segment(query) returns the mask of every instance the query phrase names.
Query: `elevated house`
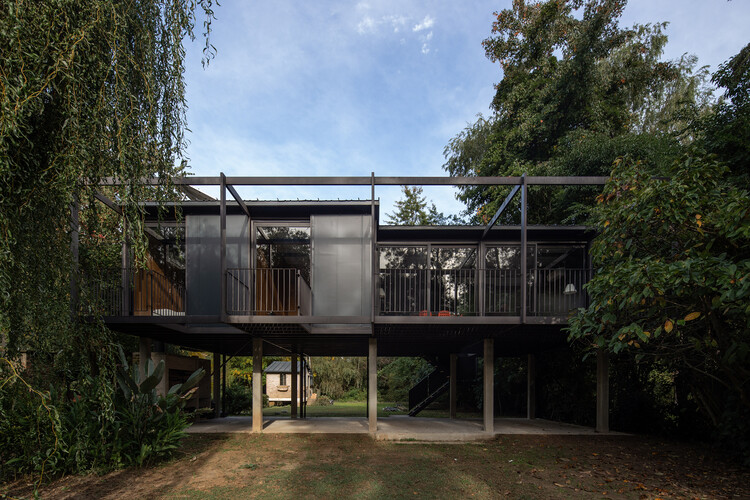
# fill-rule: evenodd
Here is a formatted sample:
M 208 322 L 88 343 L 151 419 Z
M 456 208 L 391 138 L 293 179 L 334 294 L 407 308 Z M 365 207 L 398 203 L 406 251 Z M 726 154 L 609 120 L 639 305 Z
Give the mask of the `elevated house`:
M 493 359 L 502 356 L 526 356 L 529 362 L 528 417 L 535 418 L 535 354 L 565 345 L 567 317 L 572 309 L 586 305 L 584 285 L 592 274 L 587 250 L 594 233 L 584 226 L 528 226 L 526 216 L 528 185 L 563 185 L 604 184 L 605 177 L 479 177 L 475 178 L 407 177 L 228 178 L 220 177 L 187 178 L 176 181 L 192 199 L 181 203 L 181 218 L 174 213 L 159 222 L 156 203 L 145 203 L 151 260 L 147 270 L 131 270 L 126 248 L 123 252 L 123 267 L 98 281 L 104 319 L 112 329 L 140 336 L 144 352 L 148 354 L 148 338 L 214 353 L 217 367 L 223 356 L 253 355 L 255 359 L 253 429 L 262 431 L 260 371 L 262 355 L 291 356 L 293 368 L 307 356 L 368 356 L 368 415 L 371 431 L 376 431 L 376 356 L 427 356 L 443 361 L 443 367 L 410 398 L 414 414 L 438 393 L 450 392 L 451 415 L 455 415 L 457 357 L 470 355 L 484 357 L 484 426 L 490 432 L 493 425 Z M 512 185 L 511 194 L 488 225 L 411 227 L 382 225 L 375 193 L 377 185 Z M 237 193 L 233 185 L 371 185 L 372 199 L 353 201 L 245 201 Z M 597 429 L 607 430 L 607 358 L 602 354 L 598 358 Z M 521 225 L 499 226 L 494 223 L 513 197 L 520 196 Z M 219 201 L 202 194 L 189 186 L 220 185 Z M 220 409 L 220 372 L 214 369 L 214 396 Z M 297 398 L 291 396 L 293 418 L 297 415 Z M 302 382 L 288 391 L 304 391 Z

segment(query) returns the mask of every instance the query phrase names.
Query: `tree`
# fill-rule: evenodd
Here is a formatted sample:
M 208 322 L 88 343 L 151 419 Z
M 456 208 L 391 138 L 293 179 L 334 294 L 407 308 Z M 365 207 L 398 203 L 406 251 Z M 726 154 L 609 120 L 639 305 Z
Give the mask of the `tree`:
M 205 13 L 206 36 L 211 22 L 213 0 L 119 2 L 111 0 L 59 0 L 48 2 L 0 0 L 0 257 L 0 419 L 13 424 L 2 433 L 4 455 L 19 472 L 58 473 L 121 465 L 118 428 L 125 427 L 115 403 L 113 335 L 100 324 L 79 322 L 71 282 L 83 284 L 82 277 L 112 260 L 111 251 L 127 240 L 136 253 L 136 264 L 144 259 L 147 242 L 143 232 L 144 200 L 160 202 L 177 198 L 171 179 L 184 173 L 182 157 L 185 124 L 184 55 L 183 41 L 192 35 L 198 12 Z M 105 193 L 122 206 L 123 215 L 113 218 L 103 212 L 95 198 L 100 181 L 110 176 L 120 182 Z M 12 362 L 21 349 L 33 355 L 33 369 L 22 381 Z M 79 208 L 82 258 L 78 261 L 71 250 L 71 238 L 79 230 L 75 220 Z M 142 178 L 157 178 L 156 185 L 143 185 Z M 206 56 L 210 58 L 213 50 L 206 37 Z M 102 236 L 108 244 L 100 246 L 94 236 Z M 79 296 L 84 301 L 88 296 L 84 288 Z
M 663 23 L 622 29 L 617 24 L 626 2 L 619 0 L 554 0 L 538 3 L 515 0 L 512 8 L 497 13 L 491 36 L 483 42 L 487 57 L 501 66 L 503 74 L 492 103 L 493 115 L 486 119 L 481 117 L 454 138 L 445 148 L 445 169 L 453 176 L 500 175 L 607 175 L 615 157 L 654 147 L 654 140 L 640 132 L 669 132 L 678 129 L 676 109 L 685 109 L 680 103 L 696 101 L 706 75 L 704 70 L 693 73 L 695 60 L 687 57 L 679 63 L 659 61 L 666 40 Z M 530 200 L 530 218 L 536 223 L 558 223 L 575 214 L 574 204 L 592 199 L 597 193 L 590 188 L 567 189 L 552 195 L 538 187 Z M 467 204 L 468 211 L 480 220 L 491 217 L 508 192 L 508 188 L 463 187 L 459 198 Z M 573 147 L 593 153 L 583 165 L 573 164 L 565 156 Z M 670 148 L 675 139 L 665 137 L 660 147 Z M 505 222 L 512 222 L 512 212 L 508 210 Z M 625 134 L 632 135 L 629 139 L 619 140 Z
M 617 164 L 592 216 L 592 222 L 600 230 L 590 249 L 596 273 L 586 287 L 591 304 L 570 320 L 570 339 L 617 353 L 628 350 L 638 358 L 658 359 L 675 372 L 679 372 L 715 428 L 719 429 L 731 417 L 750 416 L 750 247 L 750 195 L 746 185 L 736 185 L 729 180 L 727 168 L 710 157 L 694 152 L 679 158 L 667 170 L 657 170 L 642 162 L 625 159 Z M 750 428 L 746 427 L 744 437 L 750 437 Z M 736 430 L 738 420 L 731 428 Z
M 445 216 L 443 213 L 438 211 L 434 203 L 431 203 L 429 207 L 424 196 L 422 196 L 423 188 L 418 186 L 411 187 L 402 185 L 403 199 L 396 201 L 396 206 L 397 210 L 393 213 L 387 215 L 387 223 L 397 225 L 425 226 L 430 225 L 438 225 L 457 224 L 461 222 L 460 219 L 454 216 Z
M 708 116 L 698 124 L 698 128 L 703 131 L 703 143 L 705 148 L 715 155 L 729 167 L 733 176 L 737 177 L 737 182 L 750 183 L 750 143 L 748 139 L 750 135 L 750 44 L 748 44 L 738 54 L 722 65 L 712 78 L 714 83 L 726 90 L 723 101 L 719 103 L 714 113 Z
M 59 340 L 71 334 L 69 282 L 74 262 L 70 251 L 71 205 L 79 204 L 82 222 L 89 232 L 101 232 L 100 204 L 94 198 L 99 181 L 110 176 L 122 182 L 108 193 L 125 211 L 114 237 L 120 241 L 129 240 L 137 256 L 144 257 L 146 243 L 143 230 L 143 199 L 162 201 L 176 197 L 170 179 L 184 173 L 180 160 L 184 143 L 185 105 L 182 44 L 187 35 L 192 38 L 197 9 L 206 12 L 206 30 L 210 25 L 212 0 L 196 0 L 186 3 L 157 0 L 134 3 L 100 0 L 85 2 L 62 0 L 55 2 L 3 1 L 0 5 L 0 88 L 0 293 L 0 329 L 11 352 L 19 346 L 49 352 L 72 343 Z M 145 186 L 140 182 L 144 177 L 157 177 L 157 185 Z
M 735 161 L 742 158 L 742 147 L 732 148 L 720 138 L 726 130 L 741 130 L 747 122 L 749 108 L 743 106 L 742 88 L 748 88 L 748 46 L 719 70 L 713 79 L 727 86 L 733 103 L 718 105 L 712 116 L 698 120 L 694 126 L 696 135 L 703 138 L 685 154 L 679 155 L 666 167 L 628 158 L 616 161 L 610 180 L 591 211 L 591 222 L 599 231 L 590 249 L 596 273 L 587 286 L 591 304 L 570 320 L 570 339 L 615 353 L 630 352 L 637 359 L 655 359 L 677 373 L 713 426 L 750 460 L 750 271 L 750 194 L 745 173 Z M 713 145 L 717 152 L 698 149 L 698 145 Z M 736 78 L 727 78 L 729 67 Z

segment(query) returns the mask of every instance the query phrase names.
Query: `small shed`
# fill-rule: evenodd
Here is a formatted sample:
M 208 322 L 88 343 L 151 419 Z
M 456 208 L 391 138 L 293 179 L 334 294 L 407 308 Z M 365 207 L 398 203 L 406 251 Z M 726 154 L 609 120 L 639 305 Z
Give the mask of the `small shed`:
M 274 405 L 290 404 L 292 399 L 291 361 L 274 361 L 264 370 L 266 377 L 266 382 L 265 386 L 269 404 Z M 305 400 L 308 402 L 316 398 L 312 390 L 312 373 L 308 364 L 305 364 L 304 382 L 305 394 Z M 297 385 L 298 391 L 297 400 L 299 404 L 302 393 L 302 365 L 299 361 L 297 364 Z

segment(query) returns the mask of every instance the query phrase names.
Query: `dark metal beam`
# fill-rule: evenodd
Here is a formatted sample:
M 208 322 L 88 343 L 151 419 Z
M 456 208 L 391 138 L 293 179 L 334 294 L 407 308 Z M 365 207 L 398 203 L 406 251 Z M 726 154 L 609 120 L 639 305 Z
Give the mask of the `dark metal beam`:
M 226 189 L 228 189 L 243 211 L 248 218 L 250 218 L 250 212 L 247 206 L 235 189 L 231 184 L 226 184 Z M 222 173 L 222 178 L 226 179 L 225 178 Z
M 226 183 L 226 177 L 221 172 L 220 207 L 220 265 L 221 271 L 220 284 L 221 288 L 220 293 L 220 299 L 221 309 L 220 314 L 223 322 L 225 322 L 227 307 L 227 299 L 226 280 L 227 266 L 226 259 L 227 255 L 226 244 Z
M 225 177 L 227 184 L 236 185 L 276 186 L 299 185 L 325 186 L 330 185 L 354 185 L 367 186 L 373 183 L 373 176 L 347 176 L 335 177 L 331 176 L 311 177 L 241 177 Z M 441 185 L 445 186 L 484 185 L 519 185 L 520 177 L 513 176 L 503 177 L 498 176 L 486 177 L 430 177 L 410 176 L 408 177 L 374 177 L 374 185 Z M 531 176 L 527 178 L 527 185 L 604 185 L 609 177 L 602 176 L 584 176 L 580 177 L 558 176 Z M 184 185 L 202 186 L 207 185 L 221 185 L 221 176 L 216 177 L 185 177 L 173 179 L 173 184 L 177 186 Z M 118 179 L 108 177 L 101 180 L 100 185 L 119 185 L 123 183 Z M 142 179 L 143 184 L 154 185 L 159 184 L 159 179 L 153 178 Z
M 528 268 L 527 270 L 528 227 L 527 220 L 528 200 L 527 177 L 521 177 L 521 302 L 521 323 L 525 323 L 527 314 L 527 278 Z
M 111 209 L 117 213 L 121 215 L 123 214 L 122 208 L 102 193 L 96 190 L 94 193 L 95 198 Z
M 190 200 L 195 201 L 215 201 L 215 198 L 199 190 L 188 185 L 183 184 L 178 187 L 178 190 L 184 193 Z
M 500 216 L 507 207 L 521 187 L 522 186 L 518 185 L 513 188 L 500 207 L 496 212 L 490 221 L 487 225 L 480 239 L 483 240 L 494 225 Z M 524 177 L 522 174 L 522 178 Z

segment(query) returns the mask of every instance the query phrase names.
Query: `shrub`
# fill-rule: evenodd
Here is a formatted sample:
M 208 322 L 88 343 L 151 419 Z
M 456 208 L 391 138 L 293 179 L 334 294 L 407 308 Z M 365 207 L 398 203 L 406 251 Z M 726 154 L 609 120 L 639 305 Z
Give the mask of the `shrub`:
M 239 415 L 245 413 L 249 413 L 252 405 L 252 389 L 243 383 L 233 382 L 227 386 L 223 406 L 225 412 L 229 415 Z

